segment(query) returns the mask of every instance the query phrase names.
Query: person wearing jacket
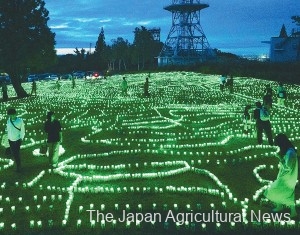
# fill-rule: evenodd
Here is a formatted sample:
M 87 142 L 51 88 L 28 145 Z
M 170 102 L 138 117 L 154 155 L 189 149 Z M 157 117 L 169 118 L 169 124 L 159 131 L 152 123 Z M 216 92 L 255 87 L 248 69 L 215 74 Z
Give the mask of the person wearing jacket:
M 263 131 L 264 131 L 268 140 L 269 145 L 273 145 L 272 129 L 270 119 L 270 115 L 268 110 L 267 107 L 263 106 L 259 101 L 255 103 L 256 107 L 254 111 L 253 116 L 256 122 L 257 140 L 258 144 L 260 144 L 260 146 L 263 142 Z
M 274 144 L 279 147 L 279 151 L 276 157 L 278 157 L 279 161 L 280 167 L 276 180 L 270 184 L 268 189 L 265 191 L 264 196 L 274 203 L 276 204 L 275 208 L 271 211 L 275 212 L 279 212 L 283 210 L 285 206 L 290 208 L 290 217 L 293 218 L 297 216 L 297 212 L 295 206 L 295 189 L 298 177 L 298 162 L 296 149 L 286 135 L 281 133 L 276 136 L 274 140 Z
M 15 161 L 16 166 L 16 170 L 18 173 L 21 172 L 21 167 L 20 148 L 25 135 L 25 126 L 22 118 L 18 117 L 17 118 L 17 113 L 15 108 L 9 108 L 7 112 L 8 117 L 7 124 L 7 132 L 11 153 Z
M 44 125 L 44 129 L 47 134 L 47 141 L 49 149 L 49 162 L 50 166 L 54 168 L 58 167 L 59 149 L 59 147 L 62 142 L 62 130 L 60 122 L 55 118 L 55 115 L 53 111 L 49 111 L 47 114 L 47 119 Z

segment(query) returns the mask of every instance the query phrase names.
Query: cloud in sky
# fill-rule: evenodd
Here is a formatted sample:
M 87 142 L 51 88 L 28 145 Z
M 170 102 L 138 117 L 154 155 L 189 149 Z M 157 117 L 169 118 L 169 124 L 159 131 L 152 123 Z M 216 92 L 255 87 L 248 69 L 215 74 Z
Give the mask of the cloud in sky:
M 56 35 L 57 48 L 84 48 L 89 47 L 90 43 L 95 46 L 101 28 L 103 26 L 107 44 L 118 37 L 122 37 L 130 42 L 133 42 L 133 32 L 135 27 L 145 26 L 146 28 L 161 27 L 161 39 L 164 43 L 166 39 L 172 24 L 172 14 L 162 8 L 172 3 L 172 0 L 66 0 L 62 1 L 52 0 L 45 0 L 46 6 L 50 13 L 50 20 L 48 24 Z M 282 24 L 285 24 L 289 34 L 296 25 L 292 23 L 291 16 L 295 15 L 299 15 L 300 4 L 300 0 L 228 0 L 207 0 L 201 2 L 210 4 L 209 7 L 201 11 L 201 25 L 205 33 L 212 48 L 226 49 L 243 48 L 251 48 L 264 50 L 268 53 L 268 46 L 260 41 L 269 40 L 270 37 L 278 35 Z
M 53 28 L 54 30 L 57 29 L 64 29 L 69 28 L 68 23 L 64 23 L 62 24 L 54 25 L 50 26 L 52 30 Z

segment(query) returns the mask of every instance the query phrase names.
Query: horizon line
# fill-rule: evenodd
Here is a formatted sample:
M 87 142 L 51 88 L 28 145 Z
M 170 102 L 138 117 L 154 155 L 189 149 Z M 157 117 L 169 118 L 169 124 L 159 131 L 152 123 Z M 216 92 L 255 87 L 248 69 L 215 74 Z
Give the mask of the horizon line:
M 253 51 L 253 53 L 249 53 L 249 50 L 247 53 L 247 49 L 252 48 L 250 47 L 248 48 L 216 48 L 226 53 L 231 53 L 240 56 L 258 56 L 267 55 L 270 53 L 268 52 L 263 52 Z M 68 47 L 64 48 L 55 48 L 57 56 L 58 55 L 65 55 L 70 54 L 75 55 L 75 53 L 74 51 L 76 47 L 72 48 L 71 47 Z M 92 54 L 95 50 L 95 48 L 83 47 L 78 47 L 77 46 L 78 50 L 84 49 L 86 52 L 90 52 L 91 50 Z M 244 53 L 238 52 L 240 51 L 244 51 Z

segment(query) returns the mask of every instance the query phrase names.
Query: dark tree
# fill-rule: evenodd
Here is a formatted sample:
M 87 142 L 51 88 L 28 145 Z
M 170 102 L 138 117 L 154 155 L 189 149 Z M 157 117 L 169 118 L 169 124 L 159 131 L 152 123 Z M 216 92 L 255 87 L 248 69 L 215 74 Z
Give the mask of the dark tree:
M 127 69 L 127 64 L 129 60 L 130 51 L 129 53 L 130 43 L 129 44 L 128 40 L 125 40 L 121 37 L 116 38 L 118 39 L 113 39 L 112 42 L 112 49 L 113 61 L 118 61 L 118 68 L 120 71 L 123 63 L 123 66 L 126 71 Z M 113 63 L 113 67 L 114 69 L 114 65 Z
M 300 17 L 299 15 L 297 16 L 292 16 L 291 19 L 293 20 L 293 24 L 294 23 L 298 26 L 300 26 Z M 300 34 L 299 30 L 295 29 L 292 30 L 292 35 L 295 36 L 299 37 L 300 35 Z M 300 47 L 299 45 L 298 52 L 298 56 L 300 53 Z
M 141 28 L 136 27 L 134 33 L 133 52 L 134 60 L 135 60 L 138 66 L 138 70 L 143 69 L 144 69 L 146 64 L 151 65 L 153 65 L 154 61 L 154 57 L 158 55 L 163 45 L 161 42 L 155 40 L 153 36 L 152 32 L 142 25 Z
M 105 39 L 104 30 L 102 27 L 101 30 L 99 34 L 98 39 L 96 43 L 95 50 L 95 54 L 99 54 L 103 53 L 104 50 L 106 46 Z
M 96 62 L 96 66 L 99 67 L 103 68 L 103 67 L 105 63 L 105 58 L 106 44 L 105 39 L 104 30 L 102 27 L 101 30 L 99 34 L 98 39 L 96 43 L 94 55 Z
M 84 69 L 84 65 L 86 54 L 86 50 L 82 48 L 80 51 L 77 47 L 76 47 L 74 51 L 74 52 L 76 55 L 76 59 L 75 70 L 82 70 Z
M 56 72 L 61 73 L 67 74 L 65 73 L 70 73 L 70 71 L 74 71 L 77 70 L 77 67 L 74 66 L 77 64 L 78 59 L 76 55 L 71 54 L 67 54 L 67 55 L 58 56 L 57 61 L 54 71 L 58 71 Z
M 152 46 L 154 40 L 152 34 L 143 26 L 140 27 L 142 28 L 135 28 L 134 35 L 134 40 L 133 45 L 135 50 L 133 51 L 135 52 L 134 55 L 135 59 L 137 62 L 138 66 L 138 70 L 140 70 L 140 63 L 141 65 L 142 63 L 142 67 L 141 69 L 144 69 L 146 61 L 150 57 L 151 51 L 151 44 Z
M 19 98 L 25 97 L 28 95 L 21 85 L 22 79 L 20 79 L 30 71 L 36 71 L 41 70 L 55 63 L 56 53 L 54 48 L 55 42 L 55 35 L 47 25 L 49 18 L 49 13 L 45 6 L 45 2 L 41 0 L 0 0 L 0 65 L 10 76 L 14 88 Z
M 300 16 L 293 16 L 290 18 L 294 21 L 292 22 L 295 23 L 299 26 L 300 26 Z

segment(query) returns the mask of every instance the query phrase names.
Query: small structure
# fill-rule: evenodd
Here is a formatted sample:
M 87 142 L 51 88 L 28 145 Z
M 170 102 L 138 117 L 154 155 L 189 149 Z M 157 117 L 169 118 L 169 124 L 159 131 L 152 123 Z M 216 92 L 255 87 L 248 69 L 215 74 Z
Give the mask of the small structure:
M 161 29 L 159 28 L 152 28 L 150 29 L 149 30 L 149 31 L 152 35 L 154 40 L 160 42 L 160 35 Z
M 212 51 L 205 35 L 200 24 L 200 11 L 210 6 L 208 4 L 200 3 L 200 0 L 172 0 L 172 4 L 169 5 L 163 8 L 172 13 L 172 26 L 169 33 L 166 41 L 163 48 L 158 57 L 158 66 L 173 65 L 180 65 L 193 64 L 201 62 L 208 60 L 208 58 L 213 57 L 213 51 Z
M 291 34 L 289 37 L 287 33 L 286 34 L 286 29 L 284 25 L 283 25 L 281 29 L 280 33 L 278 37 L 272 37 L 270 41 L 265 41 L 262 43 L 269 43 L 270 45 L 270 52 L 269 56 L 270 62 L 291 62 L 300 61 L 300 31 L 293 29 Z

